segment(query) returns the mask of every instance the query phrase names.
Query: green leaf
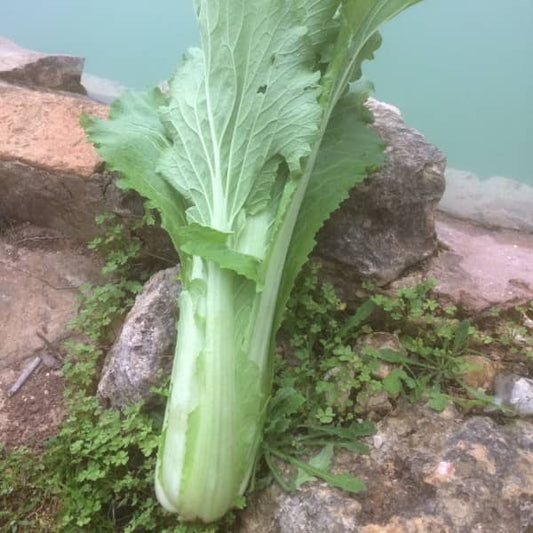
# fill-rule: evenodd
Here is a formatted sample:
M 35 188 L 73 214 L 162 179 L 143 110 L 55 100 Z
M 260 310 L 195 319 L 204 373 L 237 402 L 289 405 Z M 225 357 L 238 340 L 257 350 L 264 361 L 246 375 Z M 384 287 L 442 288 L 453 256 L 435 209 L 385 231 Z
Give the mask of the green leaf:
M 235 251 L 230 248 L 228 244 L 231 234 L 225 233 L 193 223 L 180 229 L 178 235 L 178 240 L 181 250 L 192 256 L 198 256 L 215 263 L 222 267 L 233 271 L 259 284 L 259 276 L 260 260 L 252 256 Z
M 359 437 L 368 436 L 373 435 L 376 431 L 373 423 L 365 421 L 366 422 L 354 422 L 348 427 L 339 426 L 317 425 L 308 426 L 310 430 L 307 438 L 312 438 L 325 435 L 345 440 L 354 440 Z
M 339 102 L 332 115 L 318 154 L 316 164 L 308 185 L 296 222 L 287 256 L 278 300 L 276 326 L 280 323 L 283 310 L 297 275 L 316 243 L 315 235 L 330 215 L 348 196 L 351 189 L 366 178 L 368 173 L 379 168 L 385 162 L 383 141 L 369 126 L 372 117 L 362 103 L 368 94 L 364 91 L 348 95 Z
M 467 347 L 469 338 L 470 322 L 466 320 L 461 321 L 456 330 L 454 335 L 453 346 L 453 354 L 458 355 Z
M 304 396 L 291 387 L 285 387 L 278 390 L 269 403 L 268 420 L 264 430 L 265 434 L 274 435 L 284 435 L 291 425 L 291 416 L 299 411 L 306 400 Z
M 103 120 L 85 115 L 80 120 L 88 135 L 88 140 L 92 142 L 109 169 L 120 172 L 122 177 L 119 183 L 123 188 L 133 189 L 149 200 L 148 207 L 157 209 L 161 216 L 162 226 L 169 234 L 177 248 L 176 230 L 185 223 L 184 206 L 180 194 L 155 171 L 161 152 L 170 146 L 168 137 L 158 115 L 158 108 L 166 103 L 166 97 L 156 88 L 142 93 L 127 92 L 111 104 L 109 120 Z
M 290 486 L 285 482 L 277 469 L 270 459 L 270 455 L 274 456 L 296 467 L 309 475 L 323 480 L 331 486 L 339 488 L 343 490 L 355 493 L 366 490 L 366 486 L 362 480 L 348 474 L 331 474 L 325 469 L 319 468 L 286 453 L 274 448 L 266 448 L 265 457 L 275 478 L 284 489 L 294 490 L 296 487 L 293 482 Z M 319 461 L 324 462 L 324 456 Z
M 340 29 L 333 54 L 333 60 L 330 64 L 323 81 L 324 89 L 320 99 L 324 102 L 336 101 L 344 92 L 349 81 L 354 79 L 358 72 L 363 59 L 372 57 L 374 50 L 380 45 L 376 33 L 383 24 L 397 15 L 408 7 L 419 2 L 421 0 L 341 0 L 342 7 L 340 11 Z
M 328 444 L 316 455 L 309 460 L 308 464 L 313 467 L 327 472 L 330 466 L 333 455 L 333 444 Z M 294 483 L 296 489 L 300 489 L 301 485 L 307 482 L 311 482 L 317 479 L 302 468 L 298 468 L 296 477 Z
M 378 357 L 383 360 L 390 363 L 403 363 L 408 364 L 412 363 L 412 360 L 401 353 L 395 350 L 385 348 L 378 351 Z
M 370 317 L 376 308 L 376 304 L 371 300 L 367 300 L 357 308 L 356 312 L 351 317 L 347 319 L 340 331 L 340 335 L 342 339 L 344 339 L 356 332 L 360 326 L 364 324 Z
M 403 370 L 399 369 L 394 369 L 389 375 L 384 378 L 382 382 L 384 390 L 390 395 L 394 397 L 398 396 L 402 391 L 402 381 L 404 374 Z
M 449 398 L 449 396 L 441 392 L 439 387 L 433 387 L 430 392 L 429 401 L 428 399 L 427 405 L 432 409 L 438 412 L 442 411 L 446 408 Z
M 162 109 L 162 118 L 174 142 L 165 151 L 158 168 L 187 201 L 187 220 L 224 232 L 237 232 L 247 223 L 242 210 L 250 214 L 257 213 L 266 207 L 271 198 L 279 163 L 284 159 L 292 172 L 300 172 L 300 160 L 311 152 L 321 113 L 317 102 L 318 90 L 318 73 L 312 71 L 314 56 L 305 36 L 306 30 L 301 24 L 303 2 L 288 2 L 256 0 L 197 1 L 202 49 L 191 49 L 171 82 L 169 104 Z
M 354 439 L 350 440 L 338 440 L 334 437 L 327 437 L 322 438 L 311 438 L 302 442 L 307 446 L 324 446 L 330 444 L 334 446 L 334 448 L 340 448 L 356 453 L 363 454 L 367 454 L 369 450 L 368 446 Z M 297 438 L 294 440 L 298 441 L 301 440 Z
M 320 468 L 317 468 L 310 464 L 290 456 L 280 455 L 280 458 L 286 460 L 295 466 L 301 469 L 308 474 L 321 479 L 333 487 L 336 487 L 349 492 L 356 493 L 367 490 L 364 482 L 358 478 L 347 474 L 332 474 L 327 471 Z M 275 450 L 271 452 L 275 455 Z

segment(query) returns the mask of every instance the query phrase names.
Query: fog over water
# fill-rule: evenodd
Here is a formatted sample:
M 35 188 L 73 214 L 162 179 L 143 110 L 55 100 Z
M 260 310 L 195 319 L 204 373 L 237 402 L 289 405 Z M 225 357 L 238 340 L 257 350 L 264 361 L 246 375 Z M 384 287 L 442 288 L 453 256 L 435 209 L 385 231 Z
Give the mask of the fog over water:
M 383 30 L 384 43 L 375 60 L 365 71 L 376 84 L 377 97 L 398 106 L 409 124 L 417 128 L 448 155 L 449 167 L 474 173 L 485 179 L 494 176 L 504 176 L 533 186 L 533 25 L 533 0 L 426 0 L 401 15 Z M 0 0 L 0 33 L 22 46 L 47 52 L 72 53 L 86 57 L 86 71 L 92 75 L 115 80 L 124 85 L 139 88 L 153 85 L 171 74 L 184 50 L 198 41 L 192 0 L 152 0 L 148 2 L 124 0 Z

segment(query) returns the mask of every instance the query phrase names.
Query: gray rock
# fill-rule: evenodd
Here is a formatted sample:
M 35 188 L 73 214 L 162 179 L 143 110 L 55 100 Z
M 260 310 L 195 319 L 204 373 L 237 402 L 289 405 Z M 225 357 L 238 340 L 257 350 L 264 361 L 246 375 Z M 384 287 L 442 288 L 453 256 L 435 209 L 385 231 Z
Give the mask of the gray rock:
M 368 348 L 374 351 L 387 350 L 397 351 L 405 355 L 407 353 L 397 334 L 386 332 L 380 332 L 378 331 L 362 336 L 358 341 L 356 346 L 357 350 L 363 350 Z
M 372 278 L 379 284 L 385 284 L 398 277 L 404 270 L 430 256 L 435 252 L 437 245 L 435 230 L 435 209 L 444 191 L 445 183 L 444 173 L 446 161 L 443 153 L 425 140 L 421 134 L 407 126 L 395 107 L 370 99 L 369 105 L 375 116 L 374 127 L 387 143 L 388 161 L 383 169 L 369 178 L 365 183 L 353 190 L 349 198 L 331 218 L 319 234 L 316 254 L 325 261 L 324 267 L 330 279 L 350 293 L 349 283 L 362 278 Z
M 364 408 L 365 418 L 372 420 L 377 420 L 375 419 L 381 418 L 389 413 L 393 410 L 393 407 L 386 392 L 383 391 L 369 396 L 363 404 L 362 407 Z
M 533 380 L 512 374 L 497 374 L 494 381 L 495 397 L 496 402 L 510 408 L 517 414 L 521 416 L 529 416 L 533 415 Z
M 496 176 L 488 179 L 482 179 L 470 172 L 447 168 L 446 173 L 446 190 L 439 205 L 439 210 L 455 217 L 466 219 L 487 227 L 496 227 L 527 232 L 533 232 L 533 186 L 508 178 Z
M 239 533 L 314 533 L 324 531 L 354 531 L 360 533 L 409 533 L 413 532 L 464 533 L 490 533 L 527 532 L 533 525 L 532 500 L 533 488 L 533 424 L 522 420 L 506 425 L 499 425 L 489 418 L 476 416 L 464 420 L 451 405 L 440 414 L 421 406 L 402 407 L 378 424 L 378 433 L 367 441 L 372 450 L 368 456 L 358 456 L 348 452 L 339 453 L 334 460 L 334 472 L 349 472 L 362 478 L 368 486 L 367 492 L 353 495 L 325 487 L 322 483 L 307 484 L 301 494 L 285 494 L 271 487 L 251 500 L 243 515 Z
M 277 486 L 273 486 L 268 489 L 260 496 L 254 499 L 241 516 L 239 533 L 354 533 L 359 531 L 357 518 L 361 510 L 361 505 L 348 495 L 343 493 L 324 484 L 315 484 L 294 494 L 284 494 Z
M 80 80 L 84 65 L 84 58 L 70 55 L 58 54 L 46 54 L 25 49 L 5 38 L 0 37 L 0 79 L 10 83 L 29 87 L 68 91 L 83 94 L 87 94 Z
M 29 221 L 37 225 L 50 228 L 82 241 L 89 240 L 99 232 L 94 221 L 95 217 L 103 212 L 113 212 L 121 215 L 123 210 L 119 203 L 117 194 L 110 195 L 111 175 L 94 173 L 89 180 L 75 179 L 69 174 L 34 167 L 20 162 L 0 160 L 0 185 L 6 193 L 0 196 L 0 212 L 11 218 L 22 221 Z
M 119 97 L 127 88 L 119 83 L 115 81 L 85 73 L 82 73 L 81 82 L 86 90 L 88 97 L 100 103 L 109 104 L 115 99 Z
M 137 296 L 134 306 L 128 314 L 119 336 L 112 347 L 106 358 L 98 387 L 98 393 L 102 399 L 108 400 L 111 406 L 121 408 L 142 399 L 150 401 L 156 397 L 149 391 L 152 387 L 162 385 L 165 377 L 170 371 L 172 365 L 176 336 L 176 324 L 178 312 L 176 300 L 180 291 L 179 282 L 175 279 L 179 271 L 176 266 L 159 272 L 150 278 L 141 294 Z

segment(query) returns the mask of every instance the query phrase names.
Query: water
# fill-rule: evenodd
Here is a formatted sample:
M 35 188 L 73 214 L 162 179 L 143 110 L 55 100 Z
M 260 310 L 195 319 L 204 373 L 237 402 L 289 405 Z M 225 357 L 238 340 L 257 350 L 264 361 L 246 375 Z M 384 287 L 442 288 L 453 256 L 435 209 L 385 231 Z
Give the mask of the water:
M 529 155 L 533 150 L 533 2 L 529 0 L 426 0 L 403 13 L 383 29 L 384 44 L 375 61 L 365 70 L 376 82 L 378 97 L 396 104 L 400 108 L 408 123 L 417 128 L 446 153 L 451 167 L 473 171 L 482 177 L 505 176 L 533 185 L 533 158 Z
M 0 34 L 27 48 L 53 53 L 68 53 L 86 57 L 85 70 L 91 74 L 117 81 L 126 86 L 139 88 L 151 86 L 170 76 L 187 47 L 197 42 L 198 38 L 192 0 L 0 0 Z
M 529 0 L 508 0 L 504 2 L 485 0 L 426 0 L 401 15 L 384 29 L 384 44 L 375 61 L 365 71 L 375 81 L 378 97 L 398 106 L 409 124 L 417 128 L 448 155 L 449 167 L 472 172 L 484 179 L 494 176 L 504 176 L 533 186 L 533 81 L 533 2 Z M 131 87 L 151 86 L 170 75 L 184 49 L 198 40 L 191 0 L 152 0 L 148 3 L 124 0 L 0 0 L 0 33 L 25 47 L 50 52 L 71 53 L 87 57 L 86 71 L 97 76 L 112 79 Z

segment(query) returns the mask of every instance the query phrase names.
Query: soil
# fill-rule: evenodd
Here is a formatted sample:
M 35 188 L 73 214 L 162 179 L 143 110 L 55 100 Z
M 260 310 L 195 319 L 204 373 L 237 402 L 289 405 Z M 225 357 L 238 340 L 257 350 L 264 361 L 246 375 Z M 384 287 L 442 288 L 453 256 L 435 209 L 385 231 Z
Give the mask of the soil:
M 64 386 L 61 368 L 63 355 L 62 342 L 70 336 L 66 325 L 74 314 L 80 285 L 88 281 L 97 281 L 100 265 L 98 258 L 87 250 L 86 246 L 59 233 L 29 224 L 3 219 L 0 223 L 0 441 L 7 449 L 22 445 L 36 445 L 54 435 L 65 412 L 63 404 L 63 392 Z M 17 392 L 10 396 L 8 391 L 36 356 L 41 356 L 41 363 Z
M 0 371 L 0 441 L 8 449 L 21 445 L 36 445 L 55 434 L 58 426 L 65 412 L 63 405 L 63 382 L 61 371 L 49 369 L 42 362 L 18 392 L 9 398 L 6 392 L 16 380 L 26 365 L 19 363 Z

